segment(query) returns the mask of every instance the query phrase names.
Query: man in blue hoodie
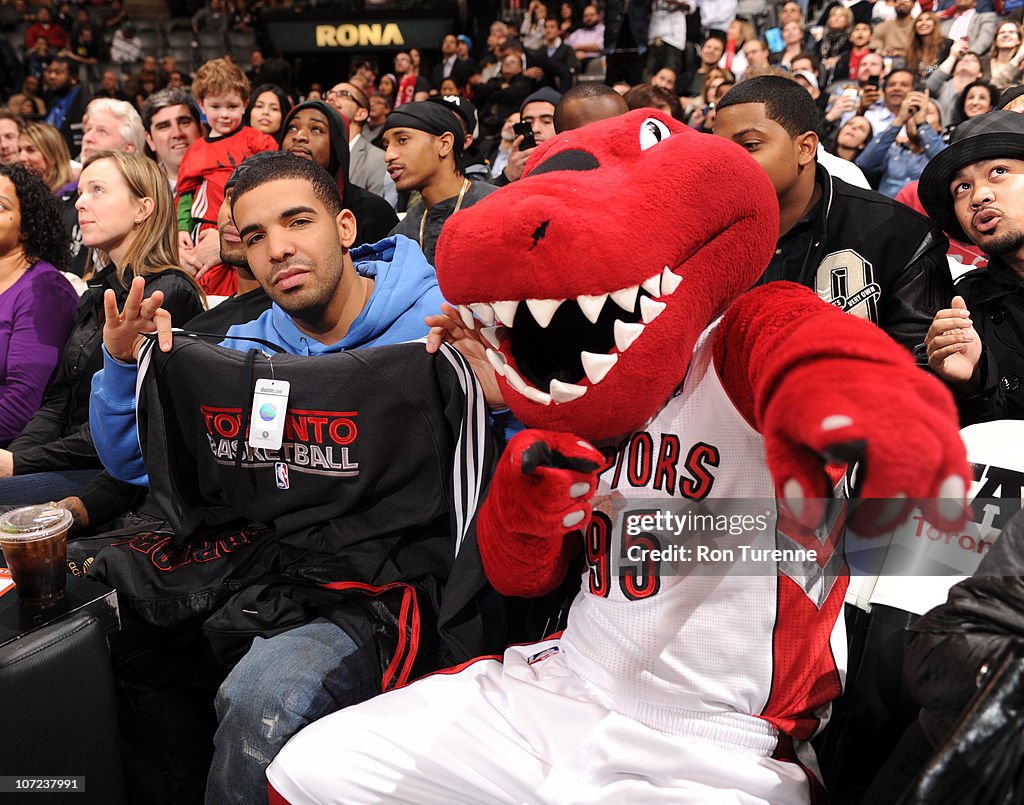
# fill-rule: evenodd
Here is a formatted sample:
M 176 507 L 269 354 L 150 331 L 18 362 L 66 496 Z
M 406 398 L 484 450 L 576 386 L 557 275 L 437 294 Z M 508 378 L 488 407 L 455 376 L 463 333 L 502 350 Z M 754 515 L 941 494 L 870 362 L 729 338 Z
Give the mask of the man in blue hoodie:
M 317 355 L 414 340 L 427 334 L 424 317 L 438 313 L 443 300 L 433 270 L 415 243 L 401 235 L 349 251 L 357 231 L 353 214 L 343 207 L 334 178 L 314 162 L 283 153 L 264 157 L 243 172 L 234 187 L 233 214 L 251 270 L 273 301 L 272 308 L 253 321 L 231 327 L 221 345 L 245 351 L 254 345 L 245 338 L 265 339 L 296 355 Z M 206 803 L 266 801 L 265 768 L 292 734 L 314 719 L 375 694 L 370 658 L 336 624 L 317 621 L 265 640 L 258 638 L 218 690 L 216 705 L 218 720 L 214 758 L 207 784 Z M 139 333 L 157 331 L 160 349 L 170 349 L 172 319 L 162 308 L 159 292 L 142 301 L 142 282 L 134 284 L 122 312 L 111 295 L 105 300 L 104 369 L 95 376 L 90 411 L 95 443 L 105 466 L 117 477 L 140 485 L 148 482 L 135 423 L 136 358 L 143 340 Z

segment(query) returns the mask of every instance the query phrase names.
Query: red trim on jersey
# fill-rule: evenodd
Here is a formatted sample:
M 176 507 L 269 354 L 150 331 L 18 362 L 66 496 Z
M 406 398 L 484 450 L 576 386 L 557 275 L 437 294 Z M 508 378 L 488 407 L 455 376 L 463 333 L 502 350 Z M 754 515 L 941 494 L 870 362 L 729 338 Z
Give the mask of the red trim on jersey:
M 268 793 L 269 805 L 292 805 L 285 798 L 276 791 L 272 785 L 268 783 Z
M 410 587 L 405 593 L 399 619 L 401 628 L 399 634 L 399 646 L 396 654 L 400 653 L 404 646 L 406 633 L 405 625 L 409 619 L 411 610 L 411 636 L 409 653 L 403 665 L 395 686 L 400 687 L 406 684 L 412 669 L 412 663 L 418 652 L 420 618 L 417 599 L 414 591 Z M 386 673 L 382 685 L 384 690 L 390 689 L 391 678 Z
M 849 579 L 845 561 L 840 567 L 820 610 L 796 581 L 779 573 L 777 592 L 777 616 L 773 631 L 773 673 L 768 702 L 760 715 L 784 734 L 800 740 L 809 740 L 820 728 L 818 712 L 842 693 L 841 678 L 831 645 L 831 635 L 842 612 Z M 816 550 L 816 565 L 825 568 L 836 550 L 842 550 L 840 542 L 846 526 L 847 507 L 844 502 L 831 523 L 824 543 L 819 543 L 817 535 L 805 526 L 795 522 L 780 509 L 777 522 L 778 531 L 803 547 Z
M 794 764 L 805 773 L 810 791 L 810 805 L 828 805 L 829 801 L 827 790 L 814 772 L 799 760 L 791 737 L 780 734 L 778 743 L 772 755 L 773 759 Z
M 380 586 L 375 586 L 360 582 L 339 582 L 326 583 L 320 586 L 334 590 L 359 590 L 373 596 L 398 588 L 403 589 L 403 597 L 399 617 L 398 640 L 394 656 L 383 675 L 382 682 L 382 692 L 407 684 L 418 653 L 421 623 L 417 597 L 415 588 L 409 584 L 396 582 Z M 407 638 L 407 628 L 411 634 Z
M 777 618 L 773 632 L 773 674 L 769 698 L 760 716 L 778 729 L 783 734 L 802 740 L 810 739 L 821 724 L 816 713 L 840 695 L 842 691 L 840 675 L 831 648 L 831 634 L 841 613 L 849 581 L 847 575 L 837 578 L 820 610 L 795 581 L 781 574 L 778 578 Z
M 792 518 L 783 507 L 779 507 L 777 513 L 777 530 L 804 548 L 816 550 L 816 562 L 820 568 L 824 568 L 836 550 L 842 550 L 840 543 L 845 533 L 850 512 L 848 502 L 842 501 L 834 505 L 841 507 L 834 513 L 824 543 L 819 542 L 818 537 L 806 526 L 801 524 Z M 839 471 L 838 465 L 827 465 L 826 470 L 830 473 Z

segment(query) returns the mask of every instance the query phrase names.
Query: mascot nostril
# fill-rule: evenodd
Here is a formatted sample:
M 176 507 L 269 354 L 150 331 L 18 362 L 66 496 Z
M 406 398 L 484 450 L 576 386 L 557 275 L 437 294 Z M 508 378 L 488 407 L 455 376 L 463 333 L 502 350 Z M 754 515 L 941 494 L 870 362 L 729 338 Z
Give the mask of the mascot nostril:
M 545 220 L 535 229 L 532 235 L 533 243 L 531 249 L 536 247 L 541 240 L 546 236 L 548 225 L 552 222 L 549 220 Z

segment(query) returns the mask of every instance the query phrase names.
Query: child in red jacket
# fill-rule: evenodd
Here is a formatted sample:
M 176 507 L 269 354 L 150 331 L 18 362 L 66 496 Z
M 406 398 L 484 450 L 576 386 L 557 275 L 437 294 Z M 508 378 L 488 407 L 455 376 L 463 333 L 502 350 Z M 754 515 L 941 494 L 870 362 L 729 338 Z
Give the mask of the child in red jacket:
M 180 250 L 193 250 L 202 229 L 216 229 L 218 213 L 224 197 L 224 186 L 235 167 L 254 153 L 277 149 L 277 144 L 270 136 L 242 124 L 243 114 L 249 99 L 250 84 L 238 67 L 224 59 L 208 61 L 198 70 L 192 85 L 193 93 L 210 126 L 210 132 L 190 146 L 180 166 L 176 191 Z M 231 267 L 220 264 L 196 279 L 208 294 L 229 296 L 236 291 L 236 275 Z

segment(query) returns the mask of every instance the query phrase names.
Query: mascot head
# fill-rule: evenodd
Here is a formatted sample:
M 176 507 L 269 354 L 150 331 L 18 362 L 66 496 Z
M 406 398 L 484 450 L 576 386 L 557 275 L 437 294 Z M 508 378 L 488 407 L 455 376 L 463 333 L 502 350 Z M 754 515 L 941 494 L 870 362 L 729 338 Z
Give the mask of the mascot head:
M 597 442 L 640 429 L 666 402 L 685 375 L 696 338 L 733 300 L 755 282 L 771 258 L 778 234 L 778 203 L 768 176 L 741 148 L 721 138 L 698 133 L 656 110 L 642 109 L 556 136 L 542 145 L 532 157 L 522 178 L 452 218 L 445 226 L 437 250 L 437 274 L 444 297 L 490 326 L 483 333 L 496 349 L 490 356 L 506 399 L 514 414 L 531 427 L 570 432 Z

